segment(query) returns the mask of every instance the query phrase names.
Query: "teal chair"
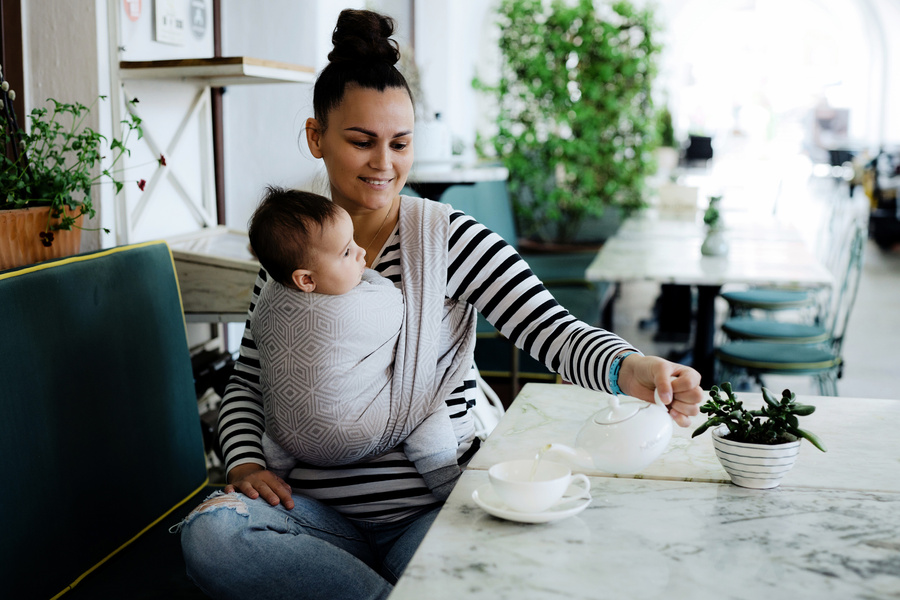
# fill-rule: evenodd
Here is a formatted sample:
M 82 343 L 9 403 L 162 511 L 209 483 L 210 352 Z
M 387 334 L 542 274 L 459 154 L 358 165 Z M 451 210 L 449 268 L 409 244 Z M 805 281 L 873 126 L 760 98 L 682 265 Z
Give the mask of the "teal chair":
M 821 395 L 837 396 L 837 381 L 840 377 L 842 365 L 841 349 L 848 322 L 856 297 L 860 280 L 867 237 L 865 228 L 857 227 L 853 232 L 847 254 L 847 267 L 846 274 L 836 291 L 827 329 L 812 325 L 805 329 L 799 324 L 785 324 L 781 329 L 779 336 L 774 335 L 779 326 L 773 321 L 759 323 L 752 327 L 746 324 L 743 333 L 749 337 L 721 345 L 716 352 L 718 373 L 717 381 L 734 380 L 742 374 L 752 376 L 761 386 L 763 375 L 802 375 L 815 377 Z M 734 325 L 729 335 L 736 335 L 740 329 Z M 761 338 L 765 333 L 773 337 L 766 339 Z M 753 338 L 748 334 L 752 333 L 758 337 Z
M 171 254 L 165 242 L 150 242 L 85 254 L 0 273 L 0 303 L 4 308 L 0 346 L 0 455 L 4 464 L 3 541 L 0 545 L 0 568 L 5 598 L 54 598 L 99 600 L 129 598 L 207 598 L 186 576 L 179 537 L 169 532 L 212 490 L 206 470 L 206 455 L 178 283 Z
M 594 251 L 548 254 L 521 254 L 531 269 L 563 307 L 579 319 L 593 325 L 601 325 L 603 309 L 614 291 L 611 284 L 585 281 L 585 271 L 596 255 Z M 443 194 L 440 200 L 466 213 L 502 237 L 518 250 L 518 238 L 510 199 L 504 181 L 489 181 L 466 185 L 451 186 Z M 558 381 L 557 375 L 525 353 L 521 353 L 485 319 L 479 314 L 477 331 L 476 362 L 483 377 L 509 377 L 514 390 L 518 389 L 519 378 L 552 381 Z
M 799 311 L 802 319 L 815 320 L 820 312 L 827 307 L 828 297 L 817 290 L 776 287 L 751 287 L 747 289 L 725 290 L 720 295 L 728 303 L 731 316 L 750 316 L 756 312 L 763 312 L 770 316 Z M 837 263 L 841 257 L 856 221 L 852 213 L 853 207 L 842 203 L 836 198 L 829 211 L 817 243 L 817 254 L 831 271 L 839 270 Z
M 801 290 L 774 288 L 748 288 L 750 289 L 724 292 L 720 294 L 728 303 L 732 314 L 744 314 L 755 309 L 766 311 L 773 311 L 790 310 L 807 307 L 813 303 L 814 299 L 809 290 Z
M 722 331 L 729 340 L 750 340 L 808 344 L 823 343 L 831 337 L 835 319 L 839 318 L 842 303 L 846 298 L 844 283 L 858 278 L 862 263 L 861 258 L 854 260 L 852 249 L 859 236 L 866 236 L 861 224 L 852 221 L 841 241 L 834 245 L 839 246 L 833 259 L 831 269 L 836 272 L 836 287 L 828 293 L 823 293 L 824 301 L 819 303 L 813 319 L 778 320 L 770 318 L 755 318 L 751 316 L 738 316 L 727 319 L 721 327 Z

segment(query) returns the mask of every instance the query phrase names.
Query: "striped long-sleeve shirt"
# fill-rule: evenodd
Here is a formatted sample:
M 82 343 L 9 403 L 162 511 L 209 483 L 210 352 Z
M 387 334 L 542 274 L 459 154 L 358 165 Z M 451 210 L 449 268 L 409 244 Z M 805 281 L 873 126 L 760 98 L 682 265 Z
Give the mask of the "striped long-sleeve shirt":
M 613 356 L 632 347 L 616 335 L 580 322 L 559 305 L 510 244 L 464 213 L 455 210 L 451 215 L 446 296 L 473 304 L 498 330 L 520 348 L 569 381 L 590 389 L 608 391 L 608 372 Z M 438 504 L 413 465 L 399 449 L 362 463 L 332 468 L 298 465 L 286 480 L 297 492 L 317 499 L 353 519 L 373 521 L 400 519 Z M 220 408 L 219 438 L 227 470 L 246 462 L 265 466 L 260 440 L 264 426 L 258 353 L 248 325 L 241 343 L 240 354 Z M 479 447 L 470 410 L 475 402 L 475 365 L 471 376 L 446 399 L 459 445 L 457 454 L 460 465 L 466 465 Z M 400 286 L 400 236 L 397 227 L 372 268 Z M 250 312 L 254 310 L 259 292 L 267 277 L 261 269 L 252 294 Z

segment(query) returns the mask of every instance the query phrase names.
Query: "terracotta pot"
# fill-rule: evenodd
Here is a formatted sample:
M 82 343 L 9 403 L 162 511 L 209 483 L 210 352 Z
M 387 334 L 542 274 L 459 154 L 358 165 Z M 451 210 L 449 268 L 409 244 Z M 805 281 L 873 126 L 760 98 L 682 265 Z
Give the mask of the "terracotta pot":
M 48 247 L 44 246 L 39 234 L 46 229 L 50 207 L 32 207 L 34 208 L 0 210 L 0 271 L 76 254 L 80 251 L 81 230 L 77 228 L 67 231 L 55 231 L 52 245 Z M 83 217 L 79 216 L 76 223 L 80 225 Z

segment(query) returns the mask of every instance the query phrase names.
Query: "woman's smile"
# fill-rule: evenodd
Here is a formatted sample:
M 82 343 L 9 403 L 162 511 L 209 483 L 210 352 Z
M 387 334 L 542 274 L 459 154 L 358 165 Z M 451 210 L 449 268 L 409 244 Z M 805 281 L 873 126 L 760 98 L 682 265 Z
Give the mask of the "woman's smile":
M 382 178 L 360 177 L 359 179 L 368 185 L 379 190 L 388 187 L 393 180 L 393 178 Z

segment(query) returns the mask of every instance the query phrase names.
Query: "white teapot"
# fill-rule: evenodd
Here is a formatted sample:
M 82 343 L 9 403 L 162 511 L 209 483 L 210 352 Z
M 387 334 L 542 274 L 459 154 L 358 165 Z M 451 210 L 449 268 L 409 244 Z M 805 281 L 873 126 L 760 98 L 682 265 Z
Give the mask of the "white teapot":
M 555 452 L 586 468 L 592 468 L 613 474 L 633 474 L 642 470 L 654 461 L 666 450 L 672 436 L 673 421 L 658 394 L 654 392 L 655 403 L 649 403 L 633 397 L 609 395 L 608 405 L 588 419 L 577 435 L 575 448 L 556 443 L 550 444 L 544 455 Z

